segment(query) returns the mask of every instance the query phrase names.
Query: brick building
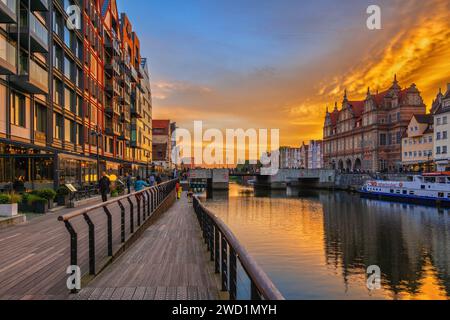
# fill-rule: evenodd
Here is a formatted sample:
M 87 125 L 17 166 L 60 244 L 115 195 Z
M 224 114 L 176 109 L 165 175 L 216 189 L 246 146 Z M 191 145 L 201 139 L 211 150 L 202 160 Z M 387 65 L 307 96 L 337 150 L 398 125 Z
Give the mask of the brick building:
M 326 111 L 323 145 L 324 153 L 324 164 L 325 168 L 347 171 L 395 172 L 400 170 L 402 166 L 402 155 L 401 151 L 402 137 L 413 115 L 422 115 L 426 113 L 426 108 L 420 93 L 415 84 L 407 88 L 402 88 L 395 77 L 391 87 L 385 91 L 373 94 L 368 88 L 365 100 L 349 100 L 346 92 L 339 110 L 336 102 L 333 112 Z

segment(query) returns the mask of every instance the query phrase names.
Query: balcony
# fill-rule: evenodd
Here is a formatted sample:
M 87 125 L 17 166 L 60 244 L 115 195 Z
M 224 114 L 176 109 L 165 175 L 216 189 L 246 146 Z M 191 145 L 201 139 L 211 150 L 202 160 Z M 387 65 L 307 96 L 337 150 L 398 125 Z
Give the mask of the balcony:
M 17 21 L 17 0 L 0 0 L 0 23 L 16 23 Z
M 131 106 L 131 113 L 132 117 L 140 119 L 143 117 L 142 114 L 142 109 L 140 107 L 136 107 L 135 103 L 134 105 L 133 103 Z
M 116 39 L 112 40 L 111 39 L 107 39 L 105 44 L 105 48 L 114 55 L 115 53 L 118 57 L 119 56 L 121 55 L 120 44 Z
M 113 72 L 117 75 L 120 75 L 120 66 L 116 60 L 117 59 L 113 58 L 106 61 L 105 66 L 105 70 L 109 71 L 111 75 L 112 71 Z
M 33 14 L 25 12 L 21 12 L 20 23 L 20 29 L 15 25 L 10 28 L 11 37 L 18 41 L 20 33 L 20 41 L 22 47 L 27 48 L 29 44 L 31 52 L 48 53 L 48 30 Z M 30 22 L 28 25 L 28 17 Z M 28 35 L 30 40 L 28 43 Z
M 48 94 L 48 72 L 32 60 L 30 60 L 28 56 L 23 56 L 19 61 L 19 71 L 18 75 L 12 75 L 10 79 L 12 84 L 20 88 L 26 92 L 32 94 Z
M 31 11 L 48 11 L 49 9 L 48 0 L 31 0 L 30 3 L 30 7 Z
M 132 65 L 130 68 L 130 74 L 132 82 L 138 82 L 139 80 L 138 74 L 136 70 Z
M 0 75 L 10 75 L 15 74 L 17 65 L 16 60 L 16 54 L 17 50 L 16 47 L 11 44 L 5 39 L 0 37 Z

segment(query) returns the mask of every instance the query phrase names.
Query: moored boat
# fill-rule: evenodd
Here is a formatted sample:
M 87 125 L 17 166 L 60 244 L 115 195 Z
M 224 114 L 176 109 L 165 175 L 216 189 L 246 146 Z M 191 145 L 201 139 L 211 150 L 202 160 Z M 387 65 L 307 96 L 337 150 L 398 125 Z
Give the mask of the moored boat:
M 408 177 L 408 181 L 391 181 L 377 180 L 367 181 L 360 190 L 361 196 L 379 199 L 386 200 L 433 205 L 442 206 L 450 206 L 450 172 L 440 172 L 438 173 L 430 173 Z

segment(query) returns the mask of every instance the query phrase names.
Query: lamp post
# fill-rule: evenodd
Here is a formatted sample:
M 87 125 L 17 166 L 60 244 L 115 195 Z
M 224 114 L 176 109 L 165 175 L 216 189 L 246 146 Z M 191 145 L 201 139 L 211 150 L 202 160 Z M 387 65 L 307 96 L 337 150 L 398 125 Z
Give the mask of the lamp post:
M 91 132 L 91 135 L 96 137 L 97 156 L 97 179 L 99 182 L 100 178 L 100 156 L 99 151 L 100 153 L 99 146 L 99 138 L 102 137 L 102 134 L 100 129 L 98 125 L 96 125 L 95 130 Z

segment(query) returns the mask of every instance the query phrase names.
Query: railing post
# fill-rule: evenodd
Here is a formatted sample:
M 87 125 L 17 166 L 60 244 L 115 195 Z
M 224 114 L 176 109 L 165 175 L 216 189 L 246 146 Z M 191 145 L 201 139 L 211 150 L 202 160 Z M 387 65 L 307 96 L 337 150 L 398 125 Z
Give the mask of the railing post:
M 121 242 L 124 243 L 126 238 L 125 229 L 125 209 L 121 201 L 118 201 L 118 204 L 120 208 L 121 212 Z
M 251 300 L 257 301 L 262 299 L 261 298 L 261 297 L 258 290 L 256 286 L 252 280 L 250 280 L 251 282 Z
M 130 207 L 130 233 L 134 233 L 134 205 L 129 196 L 127 199 L 129 203 Z
M 147 199 L 147 213 L 148 217 L 150 217 L 152 213 L 151 208 L 151 198 L 150 194 L 151 194 L 149 190 L 146 191 Z
M 209 243 L 210 257 L 210 261 L 214 261 L 214 227 L 213 222 L 211 218 L 209 218 Z
M 229 260 L 230 266 L 229 265 L 230 275 L 229 284 L 230 288 L 229 290 L 230 296 L 230 300 L 236 300 L 237 298 L 237 258 L 235 250 L 230 246 L 230 256 Z
M 140 196 L 141 198 L 140 194 L 138 194 L 135 196 L 137 203 L 137 225 L 140 226 L 141 226 L 141 205 Z
M 113 256 L 112 236 L 112 216 L 110 210 L 105 206 L 103 207 L 105 213 L 107 217 L 107 236 L 108 256 Z
M 151 213 L 153 213 L 154 212 L 156 208 L 155 203 L 155 196 L 154 191 L 155 191 L 153 187 L 150 189 L 151 201 Z
M 228 275 L 227 264 L 228 256 L 227 243 L 225 238 L 222 233 L 221 240 L 221 262 L 222 284 L 222 291 L 227 291 L 228 289 Z
M 65 226 L 68 231 L 70 235 L 70 265 L 73 266 L 78 266 L 77 257 L 77 234 L 69 221 L 64 221 Z M 77 293 L 77 289 L 73 289 L 72 288 L 71 293 Z
M 217 227 L 215 227 L 215 266 L 215 272 L 216 274 L 220 273 L 220 247 L 219 240 L 220 236 L 219 235 L 219 231 Z
M 64 223 L 70 235 L 70 253 L 71 251 L 70 259 L 70 263 L 72 266 L 76 266 L 78 264 L 77 261 L 77 234 L 69 221 L 64 221 Z
M 146 213 L 147 215 L 146 210 L 147 207 L 146 202 L 146 193 L 144 190 L 141 194 L 142 198 L 142 205 L 143 219 L 141 220 L 145 221 L 146 219 Z
M 88 232 L 89 250 L 89 274 L 91 275 L 95 275 L 96 273 L 95 260 L 95 227 L 92 221 L 86 212 L 85 214 L 84 212 L 83 216 L 85 220 L 88 225 L 89 233 Z

